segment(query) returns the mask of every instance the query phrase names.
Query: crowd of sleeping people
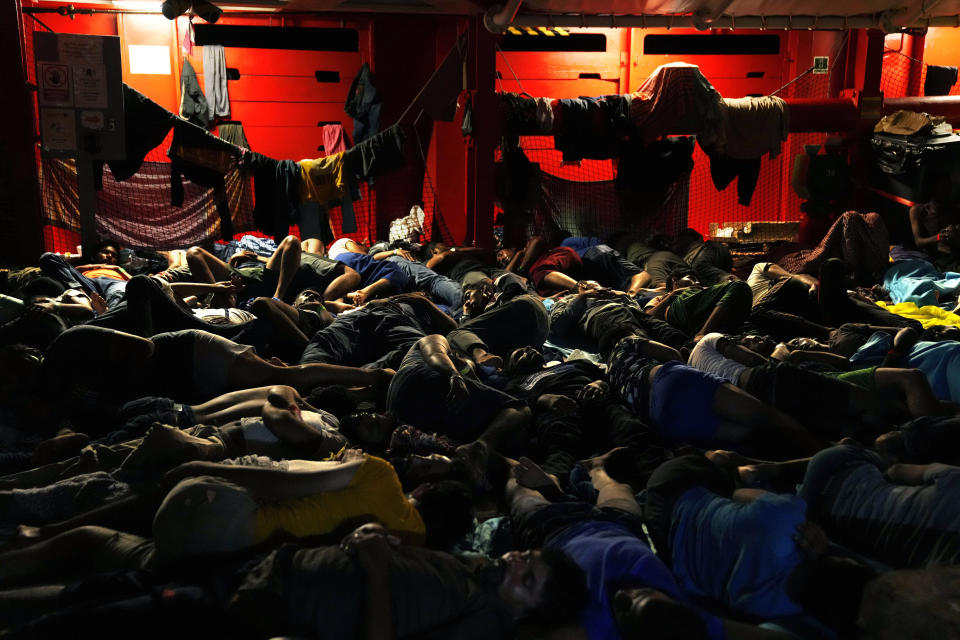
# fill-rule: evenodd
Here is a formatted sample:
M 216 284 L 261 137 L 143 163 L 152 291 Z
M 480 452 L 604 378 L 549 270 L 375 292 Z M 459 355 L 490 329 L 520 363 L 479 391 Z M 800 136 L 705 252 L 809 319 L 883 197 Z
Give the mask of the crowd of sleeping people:
M 756 264 L 745 281 L 735 276 L 727 249 L 687 229 L 671 245 L 624 238 L 617 250 L 595 238 L 571 237 L 553 246 L 543 237 L 500 251 L 400 242 L 369 247 L 345 237 L 326 248 L 318 240 L 283 239 L 269 257 L 243 251 L 223 261 L 201 246 L 171 255 L 165 268 L 132 276 L 118 264 L 120 246 L 104 241 L 88 260 L 46 253 L 35 268 L 7 274 L 0 339 L 0 612 L 4 638 L 46 638 L 93 628 L 100 637 L 535 638 L 837 638 L 884 633 L 890 615 L 937 618 L 919 604 L 864 610 L 878 584 L 912 571 L 930 574 L 960 562 L 960 387 L 949 375 L 957 352 L 956 329 L 929 329 L 848 294 L 843 261 L 825 259 L 814 273 L 793 273 L 769 261 Z

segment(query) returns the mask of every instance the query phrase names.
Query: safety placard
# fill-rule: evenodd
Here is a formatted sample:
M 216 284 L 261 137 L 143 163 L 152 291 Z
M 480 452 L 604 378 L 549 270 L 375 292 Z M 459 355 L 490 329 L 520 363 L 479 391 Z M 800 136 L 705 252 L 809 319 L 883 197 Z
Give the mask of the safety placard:
M 125 136 L 123 100 L 124 93 L 119 37 L 70 34 L 35 31 L 33 37 L 42 150 L 47 154 L 58 157 L 81 157 L 99 160 L 123 159 L 125 155 Z
M 70 78 L 70 66 L 62 63 L 40 62 L 38 66 L 38 101 L 41 106 L 73 106 L 72 89 Z
M 41 108 L 40 113 L 40 119 L 41 139 L 44 146 L 51 150 L 68 152 L 77 150 L 77 141 L 75 121 L 75 112 L 71 109 L 53 109 Z
M 87 64 L 83 65 L 73 65 L 74 103 L 77 108 L 92 108 L 105 109 L 108 105 L 108 97 L 106 73 L 106 66 L 102 64 Z

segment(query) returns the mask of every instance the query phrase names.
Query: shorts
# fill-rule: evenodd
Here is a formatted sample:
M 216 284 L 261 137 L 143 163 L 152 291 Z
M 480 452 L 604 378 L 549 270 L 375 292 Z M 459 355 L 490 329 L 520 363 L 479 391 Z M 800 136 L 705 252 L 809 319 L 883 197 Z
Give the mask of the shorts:
M 716 441 L 719 420 L 711 409 L 717 389 L 725 383 L 721 378 L 675 361 L 671 361 L 661 365 L 652 382 L 650 394 L 650 421 L 660 434 L 669 441 L 687 440 L 697 442 L 711 443 Z
M 236 359 L 247 354 L 255 355 L 254 347 L 236 343 L 206 331 L 191 329 L 157 334 L 151 338 L 155 346 L 155 378 L 164 394 L 181 402 L 186 398 L 200 397 L 207 399 L 225 392 L 229 386 L 229 370 Z
M 649 478 L 646 489 L 644 508 L 644 517 L 651 539 L 656 547 L 657 555 L 669 562 L 670 555 L 669 546 L 673 507 L 678 498 L 691 488 L 702 487 L 720 496 L 731 496 L 735 488 L 733 480 L 718 467 L 702 455 L 688 455 L 673 459 L 660 465 Z
M 117 531 L 112 534 L 102 546 L 92 552 L 90 563 L 95 572 L 115 571 L 121 568 L 126 569 L 151 569 L 156 563 L 156 552 L 154 542 L 150 539 L 128 533 Z
M 418 347 L 414 345 L 408 352 L 396 374 L 390 382 L 387 397 L 387 411 L 395 415 L 400 422 L 409 424 L 421 430 L 440 433 L 462 443 L 475 440 L 484 430 L 493 418 L 504 409 L 524 407 L 523 402 L 471 378 L 464 378 L 470 396 L 461 411 L 455 413 L 447 408 L 445 401 L 449 388 L 449 377 L 433 369 L 424 359 Z

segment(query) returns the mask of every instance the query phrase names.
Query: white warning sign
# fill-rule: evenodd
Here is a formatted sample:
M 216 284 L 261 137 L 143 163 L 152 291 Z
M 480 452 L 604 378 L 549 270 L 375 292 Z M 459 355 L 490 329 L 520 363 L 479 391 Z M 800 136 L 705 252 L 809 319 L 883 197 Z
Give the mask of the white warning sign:
M 102 64 L 86 64 L 84 65 L 73 65 L 72 70 L 73 75 L 74 103 L 77 108 L 86 108 L 105 109 L 108 105 L 108 93 L 106 73 L 106 66 Z
M 68 64 L 49 62 L 38 62 L 39 69 L 38 78 L 38 103 L 43 106 L 73 106 L 72 88 L 70 78 L 70 68 Z

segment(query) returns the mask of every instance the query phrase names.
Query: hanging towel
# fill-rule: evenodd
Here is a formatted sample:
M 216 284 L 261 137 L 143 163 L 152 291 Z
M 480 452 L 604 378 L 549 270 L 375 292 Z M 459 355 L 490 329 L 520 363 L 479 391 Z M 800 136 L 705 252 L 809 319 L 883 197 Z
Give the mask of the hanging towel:
M 780 98 L 772 96 L 723 99 L 724 107 L 723 123 L 725 144 L 714 146 L 716 150 L 726 156 L 737 159 L 755 159 L 769 153 L 770 159 L 780 154 L 782 142 L 787 139 L 789 128 L 789 112 L 785 101 Z
M 343 153 L 338 153 L 333 155 L 311 160 L 307 159 L 299 161 L 301 169 L 301 177 L 300 200 L 305 201 L 310 201 L 325 205 L 332 203 L 340 203 L 344 195 L 343 164 Z
M 227 142 L 235 146 L 245 149 L 250 149 L 250 145 L 245 135 L 242 123 L 236 122 L 234 123 L 223 123 L 218 125 L 218 137 Z
M 300 195 L 301 167 L 296 163 L 289 160 L 278 161 L 253 151 L 244 155 L 244 162 L 253 174 L 254 182 L 255 205 L 253 214 L 255 224 L 260 231 L 273 236 L 278 243 L 288 234 L 290 224 L 298 219 Z
M 958 77 L 958 67 L 954 66 L 927 65 L 926 70 L 926 76 L 924 84 L 924 96 L 938 96 L 949 95 L 951 88 L 956 84 Z
M 373 74 L 365 62 L 352 83 L 348 92 L 348 96 L 343 109 L 354 121 L 353 139 L 356 144 L 378 133 L 380 125 L 381 100 L 373 83 Z
M 180 116 L 201 127 L 207 127 L 210 118 L 210 114 L 206 98 L 199 84 L 195 71 L 188 60 L 184 60 L 181 76 L 181 100 L 179 112 Z
M 193 24 L 191 19 L 188 20 L 182 41 L 182 47 L 187 56 L 193 56 L 194 46 L 194 37 Z
M 349 137 L 344 127 L 340 124 L 324 125 L 322 128 L 322 137 L 325 155 L 331 155 L 346 151 L 350 146 Z
M 228 117 L 230 113 L 230 106 L 227 85 L 227 76 L 224 47 L 220 45 L 203 45 L 203 54 L 204 82 L 209 112 L 209 120 L 212 121 L 218 117 Z

